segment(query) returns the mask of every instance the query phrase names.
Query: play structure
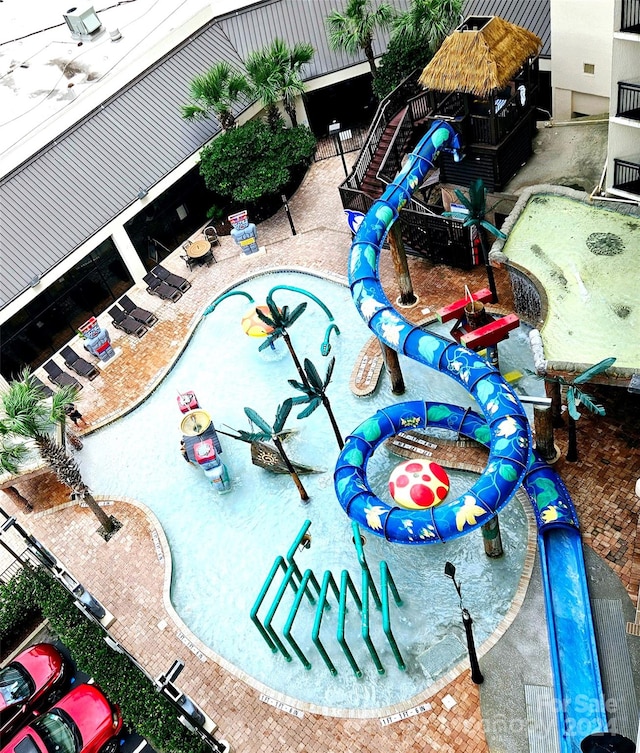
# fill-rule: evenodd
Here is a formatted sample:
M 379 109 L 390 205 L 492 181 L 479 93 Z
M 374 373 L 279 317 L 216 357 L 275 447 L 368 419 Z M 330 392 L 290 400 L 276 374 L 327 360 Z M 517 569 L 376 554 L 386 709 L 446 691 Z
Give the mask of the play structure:
M 329 598 L 329 590 L 333 593 L 338 610 L 336 640 L 355 676 L 359 678 L 364 675 L 348 644 L 345 633 L 348 594 L 361 616 L 361 636 L 378 673 L 385 674 L 385 670 L 371 635 L 371 614 L 369 606 L 370 595 L 381 614 L 382 628 L 399 669 L 404 671 L 406 666 L 391 629 L 389 606 L 389 591 L 397 607 L 402 606 L 402 601 L 386 562 L 380 561 L 380 592 L 376 586 L 364 553 L 363 542 L 357 523 L 352 523 L 354 545 L 360 569 L 361 579 L 361 590 L 360 595 L 349 571 L 342 569 L 339 588 L 330 569 L 324 572 L 321 585 L 311 569 L 307 569 L 303 574 L 295 560 L 296 553 L 309 546 L 312 537 L 307 533 L 312 521 L 306 520 L 285 556 L 277 556 L 266 578 L 250 613 L 252 621 L 273 653 L 279 652 L 288 662 L 292 661 L 291 654 L 273 625 L 273 620 L 288 586 L 293 590 L 294 599 L 281 634 L 307 671 L 313 666 L 292 634 L 293 627 L 301 601 L 306 597 L 310 603 L 316 607 L 311 637 L 315 647 L 332 676 L 338 675 L 338 671 L 328 653 L 320 633 L 324 614 L 332 608 Z M 265 616 L 262 620 L 257 616 L 269 591 L 280 571 L 284 573 Z
M 566 488 L 555 472 L 532 450 L 529 425 L 520 400 L 497 370 L 464 344 L 467 332 L 460 332 L 460 344 L 417 327 L 402 317 L 385 295 L 378 274 L 378 260 L 385 237 L 414 190 L 423 183 L 442 149 L 461 159 L 459 136 L 449 123 L 436 121 L 408 158 L 402 170 L 367 213 L 353 241 L 349 262 L 349 282 L 355 306 L 379 340 L 393 349 L 456 380 L 474 397 L 481 414 L 444 403 L 405 402 L 382 409 L 359 425 L 346 440 L 334 472 L 335 491 L 345 512 L 364 529 L 391 542 L 415 545 L 437 543 L 459 537 L 487 523 L 507 505 L 522 484 L 529 494 L 536 517 L 561 752 L 574 751 L 588 734 L 608 730 L 577 515 Z M 367 480 L 367 463 L 378 446 L 389 437 L 409 428 L 418 429 L 430 426 L 446 428 L 489 446 L 489 457 L 485 470 L 472 487 L 459 497 L 426 508 L 409 510 L 390 505 L 373 493 Z M 465 341 L 475 347 L 491 344 L 497 328 L 474 332 Z
M 220 458 L 222 451 L 222 446 L 209 413 L 201 408 L 193 390 L 183 393 L 179 393 L 177 400 L 179 409 L 183 415 L 180 424 L 182 434 L 181 451 L 187 461 L 202 469 L 204 474 L 218 493 L 225 493 L 231 491 L 231 485 L 227 468 Z

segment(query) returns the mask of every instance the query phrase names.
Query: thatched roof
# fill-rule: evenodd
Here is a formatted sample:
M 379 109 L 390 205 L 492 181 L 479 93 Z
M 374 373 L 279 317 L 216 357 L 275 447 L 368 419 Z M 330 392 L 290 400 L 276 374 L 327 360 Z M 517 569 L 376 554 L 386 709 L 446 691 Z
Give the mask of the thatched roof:
M 419 80 L 425 88 L 446 92 L 459 91 L 484 96 L 504 87 L 513 77 L 529 57 L 534 56 L 540 51 L 541 39 L 528 30 L 510 23 L 498 17 L 469 18 L 446 38 L 438 51 L 423 71 Z

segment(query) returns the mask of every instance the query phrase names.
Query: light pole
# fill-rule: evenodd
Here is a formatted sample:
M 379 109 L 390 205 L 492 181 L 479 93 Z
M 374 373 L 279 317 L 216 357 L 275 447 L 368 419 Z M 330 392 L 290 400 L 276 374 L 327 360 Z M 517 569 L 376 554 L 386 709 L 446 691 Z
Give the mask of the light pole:
M 286 215 L 288 219 L 292 233 L 292 235 L 296 236 L 296 231 L 291 214 L 286 194 L 282 193 L 281 196 L 281 200 L 282 200 Z
M 471 671 L 471 679 L 476 684 L 482 684 L 484 679 L 479 666 L 472 629 L 473 621 L 470 614 L 467 609 L 463 606 L 460 585 L 455 579 L 456 567 L 448 560 L 445 564 L 444 574 L 451 579 L 457 592 L 459 599 L 463 625 L 465 630 L 466 639 Z
M 636 744 L 631 740 L 619 734 L 604 732 L 600 732 L 589 735 L 581 741 L 580 748 L 583 753 L 635 753 L 636 749 Z

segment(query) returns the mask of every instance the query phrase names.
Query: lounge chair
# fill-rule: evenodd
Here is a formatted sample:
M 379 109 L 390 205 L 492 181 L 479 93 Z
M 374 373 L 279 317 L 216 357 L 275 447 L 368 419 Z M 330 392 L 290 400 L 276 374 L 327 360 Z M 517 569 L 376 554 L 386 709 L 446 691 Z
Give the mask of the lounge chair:
M 123 295 L 119 301 L 119 303 L 127 314 L 148 327 L 153 326 L 158 320 L 154 314 L 147 310 L 136 306 L 134 302 L 127 296 Z
M 185 278 L 179 275 L 171 273 L 161 265 L 158 265 L 152 269 L 152 274 L 164 282 L 184 293 L 191 287 L 191 283 Z
M 66 366 L 74 371 L 81 376 L 92 380 L 101 374 L 96 367 L 88 361 L 80 356 L 69 346 L 65 346 L 60 352 L 61 357 L 63 358 Z
M 169 285 L 151 273 L 149 273 L 143 277 L 143 281 L 148 285 L 146 289 L 149 294 L 156 295 L 164 300 L 168 300 L 175 302 L 181 298 L 182 292 L 176 288 Z
M 39 388 L 45 398 L 51 397 L 54 394 L 52 389 L 43 383 L 38 377 L 33 374 L 30 375 L 33 384 Z
M 78 390 L 82 389 L 81 383 L 71 375 L 63 371 L 59 365 L 52 360 L 50 360 L 43 365 L 44 370 L 47 372 L 48 378 L 52 383 L 60 387 L 71 386 Z
M 114 326 L 127 334 L 132 334 L 139 338 L 141 338 L 147 331 L 147 327 L 126 313 L 115 304 L 108 312 L 111 317 Z

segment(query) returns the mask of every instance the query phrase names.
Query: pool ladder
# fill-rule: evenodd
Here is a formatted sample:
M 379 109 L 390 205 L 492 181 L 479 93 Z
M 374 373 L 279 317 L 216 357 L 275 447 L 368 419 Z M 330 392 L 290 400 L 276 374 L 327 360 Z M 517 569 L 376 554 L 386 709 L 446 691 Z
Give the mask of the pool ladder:
M 295 554 L 300 546 L 309 539 L 308 530 L 312 521 L 306 520 L 287 553 L 286 558 L 277 555 L 250 613 L 251 619 L 273 653 L 280 652 L 287 661 L 292 661 L 292 655 L 273 626 L 273 620 L 288 587 L 294 592 L 294 599 L 281 635 L 306 669 L 310 670 L 312 665 L 291 633 L 302 600 L 306 597 L 310 604 L 315 606 L 315 616 L 311 638 L 330 673 L 335 676 L 338 672 L 320 637 L 323 615 L 332 608 L 328 598 L 330 589 L 338 605 L 338 614 L 336 638 L 355 676 L 360 678 L 363 674 L 346 640 L 345 633 L 348 593 L 361 614 L 361 635 L 378 673 L 382 675 L 386 672 L 371 638 L 370 625 L 369 594 L 373 598 L 376 608 L 382 612 L 382 627 L 399 669 L 404 671 L 406 666 L 391 629 L 389 606 L 389 591 L 397 607 L 402 606 L 402 601 L 386 562 L 380 561 L 380 594 L 377 589 L 364 554 L 362 538 L 357 523 L 352 521 L 353 540 L 361 572 L 361 598 L 348 570 L 342 570 L 339 589 L 331 571 L 325 571 L 321 586 L 312 570 L 308 569 L 302 574 L 295 560 Z M 280 569 L 284 574 L 263 622 L 259 618 L 258 613 Z

